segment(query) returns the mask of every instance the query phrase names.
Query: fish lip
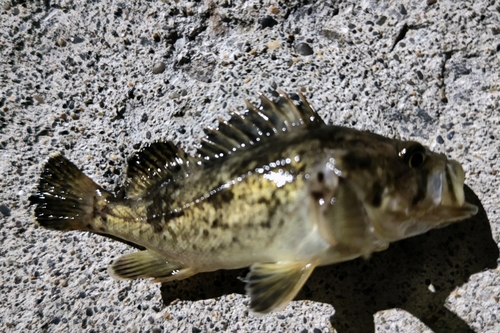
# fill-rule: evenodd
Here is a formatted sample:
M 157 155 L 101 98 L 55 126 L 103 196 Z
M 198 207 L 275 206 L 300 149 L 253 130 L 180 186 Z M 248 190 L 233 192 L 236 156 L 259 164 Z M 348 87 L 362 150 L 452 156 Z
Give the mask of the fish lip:
M 440 213 L 444 211 L 453 212 L 452 216 L 448 216 L 445 222 L 440 223 L 437 227 L 440 228 L 447 226 L 453 223 L 467 219 L 477 214 L 479 210 L 478 206 L 464 201 L 464 204 L 460 206 L 452 206 L 454 205 L 435 207 Z
M 479 210 L 479 207 L 476 205 L 468 202 L 464 202 L 462 206 L 458 207 L 465 212 L 468 212 L 467 216 L 463 218 L 467 218 L 473 216 L 477 214 Z
M 461 165 L 457 161 L 453 160 L 448 160 L 446 164 L 445 171 L 446 180 L 447 186 L 442 187 L 444 192 L 448 186 L 447 189 L 453 197 L 455 203 L 459 206 L 463 206 L 465 202 L 464 185 L 465 178 L 465 174 Z M 445 194 L 443 191 L 443 196 L 443 198 Z
M 442 191 L 446 191 L 445 186 L 443 186 L 443 172 L 439 171 L 440 172 L 435 172 L 430 176 L 430 180 L 428 183 L 428 192 L 430 195 L 432 202 L 434 206 L 439 206 L 441 203 L 445 193 Z
M 468 212 L 471 214 L 468 216 L 471 216 L 476 215 L 479 209 L 477 205 L 468 202 L 464 202 L 463 204 L 459 206 L 455 205 L 440 205 L 433 208 L 433 210 L 446 209 L 450 209 L 459 210 L 464 212 Z
M 444 165 L 438 170 L 431 171 L 428 177 L 427 188 L 427 192 L 425 201 L 433 207 L 462 207 L 465 203 L 464 184 L 465 174 L 461 165 L 455 160 L 450 159 L 445 161 Z

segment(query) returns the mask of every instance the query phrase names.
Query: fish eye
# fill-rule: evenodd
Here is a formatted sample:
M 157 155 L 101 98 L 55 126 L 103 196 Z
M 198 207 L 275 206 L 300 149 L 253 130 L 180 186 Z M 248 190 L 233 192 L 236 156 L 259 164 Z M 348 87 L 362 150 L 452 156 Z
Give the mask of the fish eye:
M 415 143 L 402 149 L 399 154 L 407 165 L 412 168 L 419 168 L 423 166 L 425 162 L 426 158 L 426 149 L 421 144 Z
M 412 154 L 409 159 L 409 166 L 413 168 L 418 168 L 422 166 L 424 162 L 425 158 L 424 154 L 421 152 L 416 152 Z

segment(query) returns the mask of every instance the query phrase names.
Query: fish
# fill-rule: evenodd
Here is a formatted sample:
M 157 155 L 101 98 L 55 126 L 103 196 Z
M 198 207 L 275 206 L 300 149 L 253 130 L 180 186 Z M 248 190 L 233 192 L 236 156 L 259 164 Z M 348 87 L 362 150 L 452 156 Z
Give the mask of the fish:
M 231 112 L 229 121 L 219 119 L 218 128 L 207 128 L 195 154 L 190 155 L 172 142 L 152 142 L 130 158 L 121 194 L 115 194 L 98 185 L 59 152 L 51 156 L 42 168 L 36 191 L 31 197 L 36 223 L 43 228 L 60 231 L 85 231 L 122 241 L 139 249 L 116 259 L 108 268 L 109 274 L 117 280 L 151 279 L 155 284 L 188 278 L 196 273 L 249 267 L 249 273 L 242 279 L 254 313 L 267 313 L 283 309 L 297 294 L 316 267 L 334 264 L 362 257 L 368 259 L 372 253 L 387 249 L 390 243 L 427 232 L 473 216 L 478 212 L 478 207 L 465 201 L 463 188 L 465 176 L 462 166 L 457 162 L 417 142 L 392 139 L 367 131 L 326 124 L 300 92 L 291 97 L 279 89 L 278 97 L 271 99 L 259 92 L 260 107 L 246 100 L 245 112 Z

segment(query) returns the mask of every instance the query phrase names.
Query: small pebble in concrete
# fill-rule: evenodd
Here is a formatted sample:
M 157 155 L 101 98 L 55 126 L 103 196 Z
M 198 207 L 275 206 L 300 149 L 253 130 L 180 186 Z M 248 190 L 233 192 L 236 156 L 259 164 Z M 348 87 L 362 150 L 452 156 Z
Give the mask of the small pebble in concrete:
M 314 53 L 313 49 L 306 43 L 298 43 L 296 47 L 296 52 L 300 55 L 304 56 L 311 55 Z
M 262 29 L 269 28 L 273 27 L 279 23 L 275 20 L 275 19 L 270 16 L 267 16 L 258 21 L 260 24 Z
M 155 63 L 152 70 L 153 74 L 159 74 L 164 72 L 165 70 L 165 63 L 160 61 L 160 62 Z
M 9 208 L 4 204 L 0 204 L 0 214 L 1 212 L 4 216 L 8 216 L 12 215 L 9 213 L 11 212 Z

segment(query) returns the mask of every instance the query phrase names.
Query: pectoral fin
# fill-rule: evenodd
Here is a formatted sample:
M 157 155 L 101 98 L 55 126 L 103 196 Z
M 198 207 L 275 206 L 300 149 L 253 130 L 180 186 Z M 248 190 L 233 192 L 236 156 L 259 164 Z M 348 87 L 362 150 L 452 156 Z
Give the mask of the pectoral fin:
M 252 264 L 250 271 L 245 280 L 247 283 L 245 288 L 248 296 L 252 297 L 250 307 L 252 311 L 260 313 L 267 313 L 276 310 L 281 310 L 295 297 L 310 275 L 315 268 L 315 264 L 301 261 L 295 262 L 259 263 Z
M 176 263 L 168 262 L 166 258 L 155 252 L 148 250 L 125 254 L 119 258 L 109 267 L 108 271 L 111 276 L 117 279 L 124 279 L 126 280 L 142 278 L 154 278 L 153 282 L 165 282 L 187 278 L 195 273 L 192 269 L 182 267 Z

